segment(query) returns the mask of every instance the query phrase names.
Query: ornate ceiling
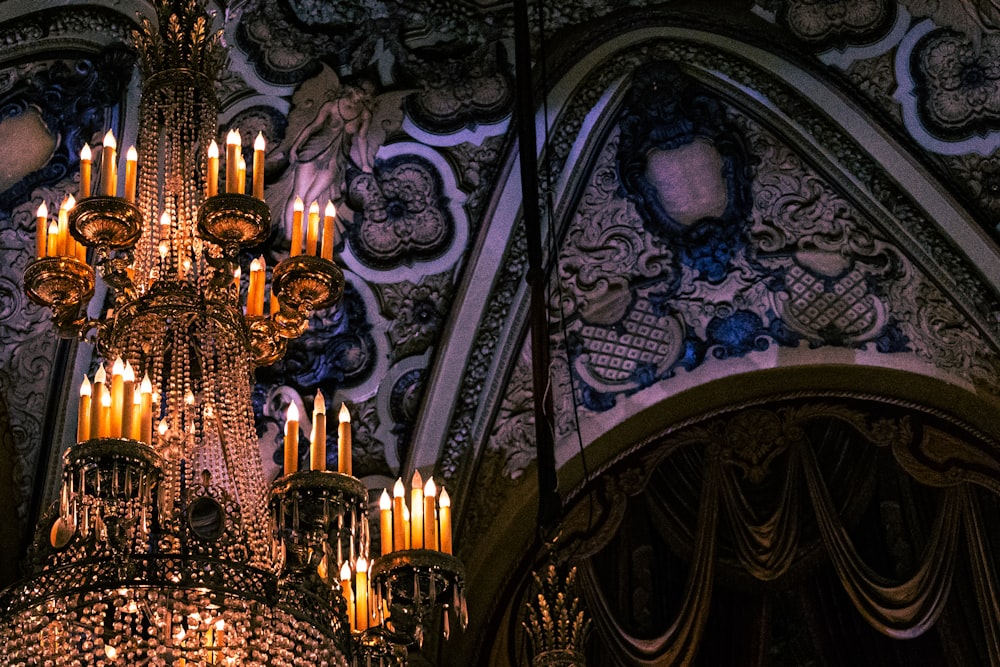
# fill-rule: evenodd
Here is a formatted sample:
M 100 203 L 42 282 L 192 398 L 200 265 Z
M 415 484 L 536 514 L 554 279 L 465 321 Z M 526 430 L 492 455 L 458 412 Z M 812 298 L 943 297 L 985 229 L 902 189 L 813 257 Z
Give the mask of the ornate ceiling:
M 934 407 L 969 434 L 1000 436 L 995 417 L 1000 351 L 996 212 L 1000 211 L 1000 37 L 997 12 L 987 3 L 871 0 L 720 2 L 566 2 L 548 2 L 532 23 L 552 351 L 551 398 L 561 486 L 574 503 L 592 491 L 598 471 L 725 407 L 787 394 L 877 396 Z M 469 566 L 474 624 L 444 651 L 502 664 L 508 649 L 492 638 L 519 592 L 534 551 L 534 421 L 527 326 L 526 251 L 513 124 L 513 12 L 508 2 L 238 1 L 218 8 L 217 21 L 232 48 L 230 66 L 220 84 L 221 128 L 268 137 L 266 197 L 276 221 L 271 238 L 257 250 L 272 265 L 288 251 L 286 226 L 294 198 L 335 202 L 341 227 L 337 255 L 349 283 L 342 306 L 320 314 L 279 364 L 257 370 L 255 404 L 265 470 L 273 478 L 281 465 L 280 417 L 291 401 L 306 415 L 318 388 L 355 414 L 355 470 L 374 491 L 418 467 L 455 491 L 461 554 Z M 55 340 L 44 313 L 24 299 L 19 280 L 33 248 L 34 209 L 76 190 L 79 148 L 109 125 L 128 143 L 135 135 L 138 79 L 126 36 L 144 2 L 28 3 L 0 3 L 0 136 L 12 157 L 0 169 L 0 421 L 1 525 L 24 538 L 47 500 L 70 415 L 64 408 L 79 376 L 94 363 L 89 345 Z M 1 534 L 8 581 L 20 548 Z

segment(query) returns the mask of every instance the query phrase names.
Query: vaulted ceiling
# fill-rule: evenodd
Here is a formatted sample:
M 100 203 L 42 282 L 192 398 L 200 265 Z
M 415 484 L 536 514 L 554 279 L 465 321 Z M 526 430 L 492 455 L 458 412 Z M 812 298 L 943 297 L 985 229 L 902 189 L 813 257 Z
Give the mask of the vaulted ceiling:
M 926 470 L 951 470 L 952 478 L 995 493 L 1000 475 L 1000 423 L 995 416 L 1000 375 L 1000 276 L 995 215 L 1000 209 L 1000 20 L 991 6 L 971 2 L 758 0 L 742 2 L 548 2 L 530 20 L 551 360 L 548 394 L 566 522 L 547 547 L 535 535 L 537 493 L 526 243 L 514 108 L 513 10 L 507 2 L 350 2 L 241 0 L 216 8 L 232 60 L 219 85 L 221 137 L 230 128 L 268 137 L 266 196 L 275 221 L 270 239 L 253 251 L 273 264 L 286 254 L 293 197 L 335 203 L 342 226 L 337 256 L 349 283 L 342 305 L 315 315 L 308 331 L 276 365 L 256 370 L 255 407 L 266 475 L 281 472 L 281 417 L 291 401 L 306 415 L 317 390 L 353 408 L 356 472 L 374 493 L 417 468 L 449 486 L 457 509 L 457 543 L 468 570 L 472 623 L 467 632 L 426 650 L 440 664 L 520 664 L 519 611 L 531 571 L 546 552 L 592 568 L 589 602 L 598 612 L 600 590 L 659 591 L 623 553 L 675 559 L 682 574 L 698 549 L 697 524 L 712 448 L 742 481 L 720 486 L 772 508 L 777 478 L 799 468 L 795 452 L 815 450 L 819 468 L 855 541 L 876 543 L 870 505 L 909 498 L 911 547 L 918 551 L 939 493 L 885 482 L 898 469 L 930 489 L 947 484 Z M 77 190 L 79 148 L 112 126 L 127 145 L 136 137 L 139 90 L 128 33 L 152 9 L 141 0 L 71 3 L 0 2 L 0 197 L 0 411 L 0 581 L 9 581 L 51 494 L 61 451 L 73 436 L 72 389 L 96 361 L 88 341 L 58 340 L 45 312 L 24 298 L 20 278 L 34 251 L 34 210 Z M 610 604 L 627 628 L 599 628 L 596 656 L 624 655 L 611 636 L 644 637 L 649 655 L 630 658 L 637 664 L 668 664 L 662 624 L 682 603 L 648 606 L 634 596 Z M 797 527 L 785 570 L 745 581 L 802 580 L 824 559 L 814 517 Z M 755 586 L 728 585 L 751 570 L 723 540 L 718 595 L 738 595 Z M 801 646 L 785 637 L 786 657 Z M 90 315 L 102 312 L 100 289 Z

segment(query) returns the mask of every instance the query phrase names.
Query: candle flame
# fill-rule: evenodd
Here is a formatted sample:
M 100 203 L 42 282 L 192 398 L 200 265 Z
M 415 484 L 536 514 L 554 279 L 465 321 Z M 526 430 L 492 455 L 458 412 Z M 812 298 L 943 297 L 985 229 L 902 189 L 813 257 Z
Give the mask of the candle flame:
M 439 503 L 440 507 L 451 507 L 450 497 L 446 489 L 442 487 L 439 499 Z
M 405 488 L 401 479 L 402 478 L 397 478 L 393 488 L 393 493 L 394 497 L 403 497 L 405 494 Z
M 134 145 L 128 149 L 126 157 L 127 161 L 136 162 L 137 160 L 137 151 Z
M 212 140 L 208 148 L 208 158 L 219 158 L 219 148 L 217 142 L 214 140 Z
M 297 407 L 294 402 L 289 404 L 286 415 L 286 419 L 289 421 L 299 421 L 299 412 Z
M 351 419 L 349 410 L 347 408 L 345 403 L 342 403 L 339 413 L 339 421 L 342 423 L 350 423 Z
M 144 376 L 140 386 L 140 391 L 146 393 L 152 393 L 152 387 L 150 379 L 147 372 Z
M 169 226 L 171 223 L 171 218 L 168 212 L 164 211 L 161 215 L 160 222 L 161 226 Z
M 264 151 L 266 144 L 262 132 L 258 132 L 258 134 L 254 142 L 254 151 Z
M 92 160 L 92 152 L 90 146 L 86 142 L 81 150 L 80 157 L 81 161 L 88 161 Z
M 259 272 L 261 269 L 259 261 L 257 258 L 254 258 L 251 263 L 250 268 L 251 272 Z
M 326 217 L 336 217 L 336 209 L 332 201 L 328 199 L 325 209 L 324 213 Z
M 106 371 L 103 365 L 100 365 L 97 370 L 95 374 L 95 378 L 94 382 L 97 383 L 102 383 L 102 384 L 106 382 Z
M 123 375 L 124 371 L 124 362 L 120 356 L 114 360 L 112 367 L 112 375 Z
M 367 561 L 363 556 L 357 559 L 356 568 L 358 573 L 366 573 L 368 569 L 368 565 Z
M 314 200 L 310 205 L 309 210 L 309 215 L 318 215 L 319 211 L 319 207 L 318 202 Z
M 35 215 L 39 218 L 47 218 L 48 214 L 48 210 L 44 201 L 39 206 Z
M 92 389 L 91 384 L 88 378 L 85 375 L 80 387 L 80 396 L 92 396 Z
M 423 486 L 423 482 L 422 477 L 419 470 L 415 470 L 412 477 L 411 482 L 411 489 L 421 489 Z
M 130 382 L 134 383 L 135 377 L 134 369 L 131 365 L 130 362 L 126 362 L 124 366 L 123 373 L 123 380 L 126 382 Z
M 103 146 L 110 148 L 116 148 L 117 144 L 114 136 L 111 130 L 108 130 L 103 140 Z
M 104 407 L 110 407 L 112 404 L 112 399 L 110 391 L 103 391 L 101 397 L 101 405 Z
M 424 493 L 425 497 L 432 497 L 436 495 L 436 484 L 430 476 L 424 485 Z
M 383 492 L 380 497 L 379 505 L 381 510 L 387 510 L 391 509 L 391 500 L 387 490 L 383 488 Z
M 161 436 L 166 434 L 169 428 L 165 419 L 161 419 L 158 425 L 157 430 Z
M 304 207 L 304 203 L 300 196 L 297 195 L 294 200 L 293 209 L 298 212 L 303 211 Z
M 340 572 L 340 577 L 341 581 L 349 582 L 351 578 L 351 572 L 349 562 L 345 561 L 342 566 Z
M 238 129 L 231 129 L 227 134 L 226 141 L 227 145 L 237 145 L 241 146 L 242 142 L 240 134 Z
M 317 390 L 316 396 L 314 400 L 314 413 L 326 415 L 326 402 L 321 390 Z

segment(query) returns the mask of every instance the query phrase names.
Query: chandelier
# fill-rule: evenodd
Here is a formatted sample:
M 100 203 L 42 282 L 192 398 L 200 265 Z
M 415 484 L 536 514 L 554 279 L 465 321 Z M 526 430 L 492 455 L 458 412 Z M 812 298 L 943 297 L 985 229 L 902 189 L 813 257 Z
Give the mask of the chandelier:
M 314 403 L 308 470 L 298 470 L 299 416 L 292 404 L 285 424 L 285 473 L 269 486 L 264 478 L 251 403 L 252 368 L 273 363 L 305 329 L 311 312 L 337 304 L 345 281 L 333 260 L 335 209 L 295 207 L 290 255 L 271 269 L 269 299 L 263 257 L 241 268 L 241 252 L 268 238 L 271 218 L 263 199 L 264 137 L 257 136 L 248 170 L 238 133 L 229 133 L 221 176 L 214 82 L 227 57 L 203 5 L 196 0 L 166 1 L 158 9 L 158 27 L 146 20 L 133 36 L 144 80 L 137 144 L 126 153 L 124 179 L 117 174 L 118 148 L 110 131 L 100 151 L 82 151 L 79 198 L 67 198 L 52 221 L 44 204 L 39 208 L 37 258 L 24 273 L 28 297 L 50 308 L 60 335 L 92 339 L 105 363 L 80 388 L 76 442 L 65 450 L 59 501 L 41 518 L 29 556 L 27 578 L 0 593 L 0 638 L 8 665 L 385 665 L 406 663 L 407 646 L 421 642 L 427 628 L 467 623 L 462 565 L 452 554 L 451 509 L 447 492 L 416 473 L 408 491 L 400 479 L 379 505 L 380 554 L 369 553 L 368 490 L 351 472 L 351 417 L 343 406 L 338 416 L 338 471 L 326 470 L 326 405 L 319 392 Z M 86 315 L 98 275 L 113 293 L 113 308 L 96 320 Z

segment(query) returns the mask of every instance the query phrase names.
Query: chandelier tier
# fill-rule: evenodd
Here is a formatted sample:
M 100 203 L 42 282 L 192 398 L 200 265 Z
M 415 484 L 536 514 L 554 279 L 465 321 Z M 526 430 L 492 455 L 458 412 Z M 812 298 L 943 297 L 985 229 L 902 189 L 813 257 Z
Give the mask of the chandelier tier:
M 76 443 L 65 449 L 59 501 L 41 518 L 28 564 L 28 577 L 0 594 L 0 636 L 7 664 L 50 666 L 119 665 L 367 665 L 405 662 L 406 646 L 420 642 L 434 612 L 448 610 L 466 623 L 462 565 L 451 553 L 450 503 L 415 475 L 412 511 L 397 497 L 398 518 L 382 509 L 382 555 L 369 554 L 368 490 L 350 471 L 350 423 L 344 407 L 339 428 L 340 470 L 326 471 L 325 405 L 317 394 L 310 470 L 297 471 L 298 418 L 290 414 L 286 429 L 286 473 L 269 486 L 264 478 L 251 404 L 252 368 L 280 359 L 288 340 L 302 334 L 312 311 L 337 304 L 345 279 L 332 260 L 333 206 L 328 206 L 320 244 L 317 206 L 311 207 L 303 254 L 301 233 L 293 235 L 291 256 L 272 268 L 269 313 L 264 313 L 266 270 L 262 256 L 251 263 L 248 282 L 241 280 L 240 251 L 269 237 L 270 219 L 263 197 L 263 136 L 254 143 L 252 170 L 248 175 L 238 134 L 227 139 L 224 187 L 220 185 L 215 82 L 226 55 L 202 5 L 195 0 L 173 1 L 158 7 L 158 27 L 148 21 L 133 35 L 144 79 L 137 150 L 127 151 L 123 189 L 118 190 L 117 147 L 110 131 L 99 154 L 96 192 L 89 146 L 81 155 L 80 201 L 66 200 L 54 222 L 39 208 L 38 259 L 25 270 L 25 290 L 32 300 L 51 308 L 60 335 L 90 337 L 107 363 L 81 386 Z M 99 275 L 114 293 L 113 310 L 94 320 L 85 313 Z M 293 223 L 302 231 L 301 206 Z

